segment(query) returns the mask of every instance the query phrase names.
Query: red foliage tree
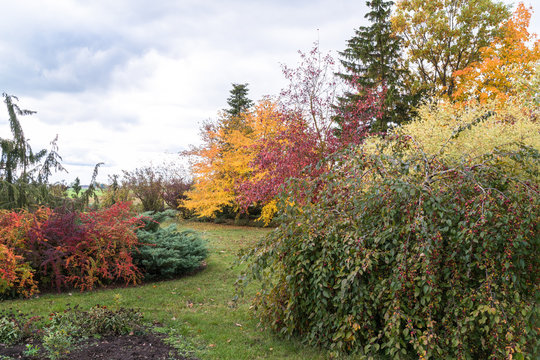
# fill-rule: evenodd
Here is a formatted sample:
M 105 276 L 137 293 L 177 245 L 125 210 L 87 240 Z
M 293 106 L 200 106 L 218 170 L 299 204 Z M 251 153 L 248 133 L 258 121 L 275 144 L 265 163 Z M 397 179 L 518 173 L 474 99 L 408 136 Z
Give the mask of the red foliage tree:
M 301 60 L 300 66 L 294 69 L 283 66 L 283 73 L 290 83 L 288 87 L 281 92 L 280 100 L 282 121 L 286 126 L 274 136 L 262 138 L 255 145 L 255 157 L 251 164 L 254 174 L 248 179 L 238 184 L 237 188 L 239 196 L 238 201 L 244 209 L 255 203 L 267 204 L 274 199 L 284 184 L 291 178 L 314 177 L 327 170 L 331 163 L 326 161 L 335 152 L 353 144 L 359 144 L 368 132 L 370 124 L 382 115 L 382 109 L 386 88 L 371 91 L 361 88 L 354 79 L 347 85 L 363 96 L 359 97 L 356 103 L 344 110 L 337 107 L 337 92 L 340 80 L 335 74 L 334 61 L 330 55 L 322 56 L 316 43 L 314 48 L 307 54 L 300 52 Z M 335 119 L 339 119 L 339 131 L 338 133 Z

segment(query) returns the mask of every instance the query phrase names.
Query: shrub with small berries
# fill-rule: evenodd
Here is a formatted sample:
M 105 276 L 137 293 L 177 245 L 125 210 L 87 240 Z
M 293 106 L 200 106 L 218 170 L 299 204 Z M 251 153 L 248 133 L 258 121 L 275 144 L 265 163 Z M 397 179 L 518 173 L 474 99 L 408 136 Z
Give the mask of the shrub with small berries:
M 536 358 L 540 349 L 538 296 L 540 282 L 539 235 L 540 199 L 537 179 L 540 157 L 538 150 L 517 143 L 512 151 L 496 150 L 473 160 L 450 162 L 441 156 L 428 155 L 408 136 L 388 136 L 375 151 L 351 149 L 334 158 L 332 170 L 314 179 L 292 180 L 280 196 L 281 225 L 246 255 L 252 276 L 263 280 L 263 287 L 255 301 L 255 307 L 262 321 L 282 335 L 299 336 L 308 343 L 329 348 L 339 354 L 354 352 L 370 358 L 422 358 L 441 359 Z M 523 178 L 508 169 L 509 161 L 522 167 Z

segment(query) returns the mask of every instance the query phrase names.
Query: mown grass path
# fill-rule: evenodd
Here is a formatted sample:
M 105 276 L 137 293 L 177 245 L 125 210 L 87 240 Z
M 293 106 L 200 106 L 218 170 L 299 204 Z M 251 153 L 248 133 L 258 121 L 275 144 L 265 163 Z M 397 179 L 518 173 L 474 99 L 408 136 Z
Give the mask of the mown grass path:
M 231 305 L 234 294 L 234 284 L 241 270 L 237 267 L 231 267 L 237 258 L 238 251 L 253 244 L 271 230 L 263 229 L 190 222 L 181 222 L 178 229 L 193 229 L 202 233 L 203 237 L 208 240 L 210 255 L 207 261 L 207 268 L 195 275 L 175 280 L 152 283 L 136 287 L 118 288 L 82 293 L 47 294 L 31 299 L 0 302 L 0 310 L 11 308 L 34 314 L 45 316 L 54 311 L 62 311 L 69 304 L 73 306 L 78 305 L 85 309 L 97 304 L 112 306 L 118 305 L 140 309 L 148 320 L 159 323 L 172 334 L 171 338 L 187 350 L 193 350 L 195 355 L 202 359 L 324 359 L 330 358 L 328 353 L 305 346 L 298 342 L 285 340 L 275 337 L 270 331 L 261 329 L 249 309 L 251 298 L 256 290 L 255 284 L 247 288 L 246 296 L 238 301 L 235 307 Z

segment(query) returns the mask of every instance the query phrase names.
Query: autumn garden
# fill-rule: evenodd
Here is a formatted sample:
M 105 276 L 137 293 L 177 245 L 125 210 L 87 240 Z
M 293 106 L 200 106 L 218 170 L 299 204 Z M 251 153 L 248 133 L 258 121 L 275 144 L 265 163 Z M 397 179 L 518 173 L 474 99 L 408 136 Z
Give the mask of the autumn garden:
M 349 358 L 360 359 L 531 359 L 540 357 L 540 228 L 540 124 L 540 40 L 528 31 L 532 9 L 521 3 L 512 9 L 494 0 L 370 0 L 367 26 L 359 27 L 336 57 L 322 51 L 316 42 L 308 52 L 299 51 L 299 64 L 281 66 L 288 85 L 281 92 L 253 102 L 249 97 L 249 84 L 234 83 L 227 99 L 228 107 L 200 126 L 201 143 L 179 154 L 179 159 L 189 163 L 189 172 L 176 164 L 150 165 L 111 176 L 107 185 L 96 183 L 101 164 L 97 164 L 84 190 L 79 179 L 68 186 L 50 181 L 51 174 L 63 171 L 61 152 L 53 139 L 50 149 L 34 151 L 24 133 L 24 118 L 34 112 L 22 109 L 23 99 L 4 93 L 11 134 L 0 134 L 0 359 L 74 358 L 89 342 L 107 337 L 155 336 L 166 351 L 161 359 Z M 9 354 L 1 349 L 20 349 Z

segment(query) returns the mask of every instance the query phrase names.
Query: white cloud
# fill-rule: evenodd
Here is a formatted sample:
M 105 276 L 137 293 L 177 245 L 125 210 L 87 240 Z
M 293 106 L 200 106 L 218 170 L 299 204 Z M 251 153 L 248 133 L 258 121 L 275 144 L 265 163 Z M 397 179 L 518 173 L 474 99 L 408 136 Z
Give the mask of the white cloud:
M 225 107 L 231 83 L 249 83 L 250 95 L 255 101 L 265 95 L 277 94 L 286 83 L 281 75 L 280 63 L 295 64 L 298 59 L 297 50 L 308 50 L 318 38 L 323 51 L 344 49 L 355 28 L 366 23 L 364 2 L 342 0 L 260 1 L 179 0 L 159 1 L 139 0 L 91 1 L 57 0 L 40 1 L 20 0 L 3 3 L 0 18 L 0 33 L 5 34 L 0 40 L 0 86 L 0 90 L 19 96 L 21 107 L 39 111 L 36 115 L 24 119 L 23 126 L 35 149 L 46 147 L 58 132 L 60 151 L 70 175 L 59 174 L 54 178 L 72 181 L 77 175 L 84 182 L 89 180 L 94 163 L 106 162 L 99 180 L 107 181 L 106 175 L 142 165 L 146 162 L 186 148 L 190 144 L 197 144 L 199 123 L 208 118 L 215 118 L 218 111 Z M 3 120 L 8 117 L 4 110 L 0 110 L 0 136 L 8 131 Z M 538 33 L 538 14 L 534 13 L 531 27 Z

